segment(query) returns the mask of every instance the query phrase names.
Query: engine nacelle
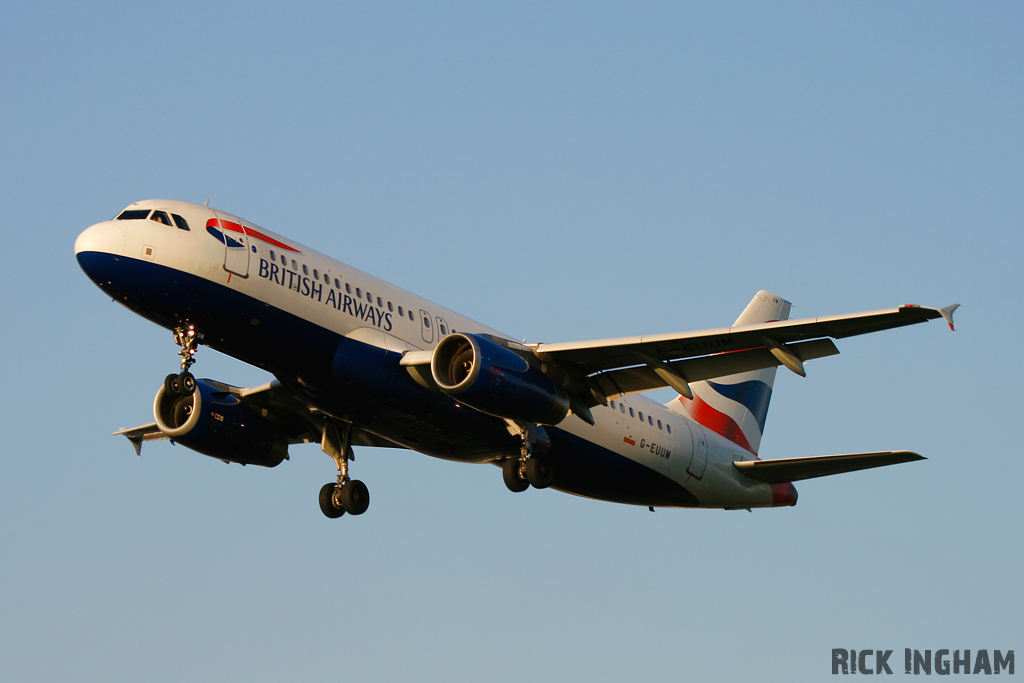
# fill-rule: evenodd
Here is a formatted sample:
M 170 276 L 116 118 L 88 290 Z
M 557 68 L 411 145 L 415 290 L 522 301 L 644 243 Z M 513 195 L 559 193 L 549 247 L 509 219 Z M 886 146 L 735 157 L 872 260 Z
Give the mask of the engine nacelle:
M 287 457 L 287 442 L 262 415 L 234 395 L 217 389 L 201 380 L 197 380 L 196 389 L 191 395 L 174 397 L 168 394 L 165 387 L 161 387 L 154 400 L 154 416 L 158 428 L 174 441 L 205 455 L 229 462 L 274 467 Z
M 557 424 L 567 417 L 569 406 L 568 396 L 557 388 L 550 378 L 520 355 L 482 336 L 454 332 L 442 339 L 434 351 L 431 361 L 432 377 L 442 391 L 468 406 L 489 414 L 513 420 L 545 424 Z

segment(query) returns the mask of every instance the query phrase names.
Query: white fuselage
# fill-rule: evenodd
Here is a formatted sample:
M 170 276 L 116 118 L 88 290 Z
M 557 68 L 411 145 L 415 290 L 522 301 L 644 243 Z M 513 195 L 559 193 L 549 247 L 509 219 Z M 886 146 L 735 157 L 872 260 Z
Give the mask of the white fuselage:
M 175 272 L 201 279 L 209 285 L 206 292 L 235 292 L 263 305 L 266 315 L 253 314 L 247 322 L 254 336 L 265 334 L 276 321 L 271 312 L 282 312 L 341 337 L 399 354 L 433 350 L 441 339 L 453 332 L 492 335 L 506 339 L 511 337 L 240 218 L 199 205 L 167 200 L 153 200 L 133 204 L 129 209 L 162 211 L 172 215 L 171 226 L 151 219 L 106 221 L 92 226 L 80 235 L 75 247 L 77 254 L 92 253 L 162 267 L 160 273 Z M 594 426 L 571 415 L 556 426 L 547 427 L 558 447 L 573 443 L 588 443 L 660 475 L 690 492 L 700 507 L 750 508 L 793 503 L 796 492 L 747 479 L 732 464 L 735 460 L 754 460 L 756 455 L 703 427 L 677 411 L 635 393 L 593 408 Z M 211 340 L 210 345 L 278 374 L 274 357 L 256 357 Z M 120 284 L 123 303 L 162 324 L 171 322 L 133 300 L 129 285 Z M 276 351 L 282 354 L 303 354 L 302 339 L 293 339 L 294 347 Z M 174 298 L 181 283 L 170 278 L 162 287 Z M 628 501 L 645 505 L 641 492 L 635 492 Z M 585 487 L 569 492 L 602 497 Z M 380 435 L 403 444 L 403 437 L 384 432 Z M 189 316 L 201 326 L 203 316 L 194 310 Z M 387 424 L 379 423 L 366 428 L 386 432 Z M 179 217 L 188 222 L 188 231 L 174 224 Z M 576 466 L 585 467 L 585 457 Z

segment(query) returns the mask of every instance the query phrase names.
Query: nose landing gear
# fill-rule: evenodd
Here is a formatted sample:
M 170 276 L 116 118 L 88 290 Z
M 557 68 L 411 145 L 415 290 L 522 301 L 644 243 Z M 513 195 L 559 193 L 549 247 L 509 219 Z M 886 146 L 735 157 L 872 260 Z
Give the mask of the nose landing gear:
M 174 331 L 174 341 L 182 348 L 179 352 L 181 359 L 180 364 L 182 369 L 181 373 L 168 375 L 165 379 L 164 384 L 166 392 L 172 396 L 189 396 L 196 390 L 196 380 L 188 370 L 196 361 L 194 357 L 198 349 L 199 340 L 201 336 L 192 324 L 182 327 L 176 327 Z

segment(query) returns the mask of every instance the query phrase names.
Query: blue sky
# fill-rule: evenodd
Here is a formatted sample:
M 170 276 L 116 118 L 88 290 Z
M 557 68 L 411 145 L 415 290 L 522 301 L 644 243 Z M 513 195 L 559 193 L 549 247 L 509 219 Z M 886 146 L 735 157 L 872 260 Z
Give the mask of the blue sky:
M 1017 3 L 594 4 L 544 3 L 186 3 L 40 3 L 7 7 L 0 29 L 0 196 L 8 252 L 2 269 L 6 395 L 0 480 L 0 675 L 9 680 L 135 681 L 325 679 L 447 681 L 824 679 L 832 647 L 890 649 L 900 677 L 903 648 L 1022 649 L 1020 450 L 1021 316 L 1024 11 Z M 152 396 L 177 359 L 170 335 L 106 300 L 76 267 L 71 248 L 79 231 L 141 198 L 204 200 L 529 341 L 566 341 L 728 325 L 762 287 L 794 301 L 794 318 L 913 304 L 961 304 L 956 334 L 936 323 L 839 342 L 840 356 L 810 363 L 806 379 L 780 372 L 760 455 L 765 458 L 905 448 L 927 455 L 928 461 L 802 483 L 796 508 L 752 512 L 644 510 L 546 492 L 508 493 L 497 468 L 452 464 L 412 453 L 359 449 L 354 467 L 374 498 L 361 519 L 326 520 L 315 497 L 335 468 L 316 446 L 293 448 L 292 460 L 273 470 L 233 467 L 166 443 L 147 445 L 140 459 L 110 431 L 150 421 Z M 262 373 L 207 349 L 195 372 L 235 384 L 263 383 Z

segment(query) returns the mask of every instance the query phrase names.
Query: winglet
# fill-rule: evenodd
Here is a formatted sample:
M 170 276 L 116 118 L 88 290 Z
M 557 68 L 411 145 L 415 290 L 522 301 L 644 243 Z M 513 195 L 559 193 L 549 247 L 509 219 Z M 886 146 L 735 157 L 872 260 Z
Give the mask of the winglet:
M 954 330 L 953 316 L 953 312 L 961 305 L 958 304 L 953 304 L 953 305 L 938 309 L 939 312 L 948 324 L 951 330 Z
M 131 443 L 137 455 L 141 455 L 142 442 L 164 439 L 170 438 L 161 432 L 155 423 L 132 428 L 126 428 L 120 429 L 113 433 L 114 436 L 121 435 L 125 436 Z

